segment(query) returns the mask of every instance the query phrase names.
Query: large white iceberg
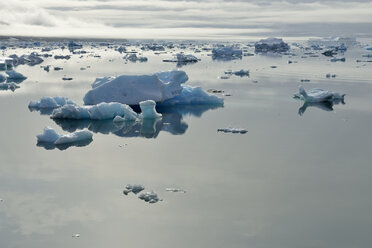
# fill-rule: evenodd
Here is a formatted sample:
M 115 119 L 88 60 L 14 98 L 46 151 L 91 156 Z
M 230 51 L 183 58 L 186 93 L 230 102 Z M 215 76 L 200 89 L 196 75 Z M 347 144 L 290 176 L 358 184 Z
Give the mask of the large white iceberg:
M 95 86 L 94 88 L 87 92 L 83 100 L 86 105 L 92 105 L 104 102 L 117 102 L 130 105 L 138 105 L 140 101 L 153 100 L 156 102 L 160 102 L 171 98 L 180 94 L 182 90 L 182 84 L 188 80 L 187 74 L 183 71 L 173 70 L 175 71 L 160 72 L 150 75 L 124 75 L 111 79 L 107 78 L 101 81 L 99 86 Z
M 56 119 L 83 119 L 100 120 L 113 119 L 117 116 L 125 117 L 127 119 L 136 119 L 138 114 L 134 112 L 130 106 L 119 103 L 113 102 L 111 103 L 102 103 L 95 105 L 89 106 L 67 105 L 54 109 L 51 115 L 51 118 Z
M 41 109 L 47 108 L 52 109 L 56 108 L 69 104 L 75 105 L 75 103 L 71 100 L 65 97 L 55 96 L 57 97 L 42 97 L 39 101 L 31 100 L 28 107 L 30 108 Z
M 183 86 L 182 93 L 170 99 L 164 101 L 158 104 L 159 106 L 178 105 L 223 105 L 224 100 L 216 95 L 210 94 L 204 91 L 201 87 Z
M 38 142 L 43 143 L 51 143 L 55 145 L 58 145 L 72 143 L 78 142 L 86 140 L 91 140 L 93 136 L 92 132 L 86 131 L 76 131 L 76 132 L 63 135 L 58 134 L 53 128 L 49 127 L 45 127 L 44 130 L 43 134 L 37 135 L 37 138 Z

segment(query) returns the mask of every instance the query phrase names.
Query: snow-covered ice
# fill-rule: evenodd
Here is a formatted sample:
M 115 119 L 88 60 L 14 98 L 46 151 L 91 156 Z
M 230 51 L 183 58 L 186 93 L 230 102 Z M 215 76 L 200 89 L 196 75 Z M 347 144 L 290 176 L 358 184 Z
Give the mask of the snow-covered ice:
M 188 80 L 187 74 L 183 71 L 173 70 L 175 71 L 160 72 L 150 75 L 122 75 L 111 80 L 107 78 L 97 86 L 87 92 L 84 98 L 84 103 L 88 105 L 97 104 L 103 102 L 117 102 L 132 105 L 138 105 L 141 101 L 152 100 L 159 102 L 173 97 L 180 94 L 182 90 L 182 84 Z
M 69 104 L 75 105 L 75 103 L 71 100 L 65 97 L 55 96 L 57 97 L 42 97 L 39 101 L 31 100 L 28 107 L 31 108 L 40 109 L 47 108 L 52 109 L 56 108 Z
M 151 100 L 145 100 L 147 101 L 142 101 L 139 103 L 141 110 L 140 118 L 146 119 L 147 118 L 158 118 L 162 116 L 161 114 L 157 113 L 155 108 L 156 104 L 155 101 Z
M 337 101 L 343 101 L 345 94 L 336 93 L 331 91 L 327 91 L 319 88 L 315 88 L 308 91 L 307 91 L 302 87 L 304 86 L 300 86 L 299 89 L 299 93 L 294 94 L 294 98 L 298 99 L 303 100 L 306 102 L 321 102 L 330 101 L 328 102 Z

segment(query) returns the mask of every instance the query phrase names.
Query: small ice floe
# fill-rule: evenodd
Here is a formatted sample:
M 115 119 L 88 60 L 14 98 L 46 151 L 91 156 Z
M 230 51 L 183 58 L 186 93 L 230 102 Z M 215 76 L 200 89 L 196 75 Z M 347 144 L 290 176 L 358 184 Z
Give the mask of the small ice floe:
M 0 199 L 0 203 L 3 203 L 4 201 L 1 197 Z
M 58 60 L 56 59 L 63 59 L 68 60 L 72 57 L 69 55 L 64 55 L 66 56 L 60 55 L 56 55 L 55 54 L 54 59 Z
M 223 79 L 230 79 L 230 77 L 228 76 L 221 76 L 218 78 Z
M 139 184 L 128 184 L 124 187 L 126 188 L 123 190 L 124 195 L 128 195 L 131 192 L 135 194 L 139 193 L 140 192 L 146 188 L 143 185 Z
M 7 77 L 5 75 L 1 74 L 0 75 L 0 83 L 4 82 L 5 80 L 6 82 Z
M 73 78 L 71 77 L 66 77 L 65 75 L 62 79 L 62 80 L 67 81 L 73 80 Z
M 222 90 L 213 89 L 209 89 L 208 91 L 207 89 L 207 92 L 212 93 L 224 93 L 224 91 Z
M 76 233 L 78 234 L 72 234 L 72 237 L 75 238 L 79 238 L 80 236 L 80 234 Z
M 303 100 L 306 102 L 322 102 L 343 101 L 345 94 L 341 94 L 317 88 L 312 89 L 308 91 L 307 91 L 302 87 L 304 86 L 300 86 L 299 89 L 299 93 L 294 94 L 294 98 L 297 99 Z
M 63 70 L 63 68 L 61 67 L 54 67 L 54 70 L 57 71 Z
M 14 91 L 18 88 L 21 88 L 18 85 L 18 84 L 11 82 L 9 83 L 0 83 L 0 90 L 9 90 Z
M 21 65 L 25 65 L 33 66 L 42 63 L 44 60 L 36 53 L 34 52 L 28 55 L 23 55 L 19 57 L 15 54 L 8 56 L 13 59 L 13 64 L 14 66 Z
M 264 53 L 271 52 L 276 53 L 285 52 L 289 50 L 290 48 L 288 44 L 283 41 L 283 39 L 279 38 L 266 38 L 268 39 L 263 39 L 258 42 L 255 43 L 255 53 Z
M 8 76 L 7 78 L 12 80 L 16 80 L 15 81 L 19 80 L 19 81 L 27 79 L 27 77 L 20 73 L 13 70 L 9 71 L 6 71 L 6 73 Z
M 336 76 L 336 74 L 327 73 L 326 76 L 326 78 L 335 78 Z
M 328 57 L 332 57 L 337 54 L 337 51 L 332 49 L 330 50 L 328 50 L 322 53 L 323 55 Z
M 52 109 L 56 108 L 69 104 L 75 105 L 75 102 L 65 97 L 55 96 L 57 97 L 42 97 L 39 101 L 31 100 L 28 106 L 31 109 Z
M 304 82 L 310 82 L 310 80 L 308 79 L 302 79 L 299 81 Z
M 249 70 L 246 70 L 242 69 L 237 71 L 228 70 L 224 72 L 225 74 L 230 75 L 234 75 L 242 77 L 247 76 L 249 76 Z
M 237 133 L 244 134 L 248 132 L 246 129 L 240 128 L 235 128 L 229 127 L 227 128 L 221 128 L 217 129 L 217 132 L 232 133 Z
M 156 192 L 152 191 L 150 192 L 141 193 L 138 197 L 139 199 L 144 200 L 144 201 L 152 204 L 153 203 L 157 203 L 155 202 L 161 201 L 158 196 Z
M 372 46 L 368 46 L 364 48 L 364 49 L 368 51 L 372 51 Z
M 55 145 L 65 144 L 78 142 L 86 140 L 92 140 L 93 135 L 91 132 L 87 131 L 75 131 L 77 132 L 62 135 L 58 134 L 53 128 L 47 126 L 47 127 L 44 128 L 44 130 L 43 134 L 37 135 L 37 139 L 38 143 L 51 143 Z
M 335 57 L 329 60 L 332 62 L 345 62 L 346 61 L 345 57 L 341 57 L 337 58 Z
M 278 67 L 274 65 L 269 67 L 272 68 L 274 69 Z
M 166 191 L 170 192 L 179 193 L 186 193 L 186 191 L 182 189 L 176 188 L 166 188 Z
M 155 108 L 156 104 L 155 101 L 151 100 L 145 100 L 147 101 L 142 101 L 139 103 L 141 110 L 141 114 L 138 116 L 143 119 L 150 118 L 158 118 L 162 117 L 162 115 L 156 112 Z
M 372 54 L 365 54 L 363 55 L 361 56 L 363 57 L 372 58 Z

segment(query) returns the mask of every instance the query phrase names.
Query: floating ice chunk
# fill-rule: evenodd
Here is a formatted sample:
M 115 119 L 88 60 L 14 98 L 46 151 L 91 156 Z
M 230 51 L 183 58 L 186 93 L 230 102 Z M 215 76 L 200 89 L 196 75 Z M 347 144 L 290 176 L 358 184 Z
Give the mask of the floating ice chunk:
M 268 39 L 263 39 L 256 43 L 255 44 L 255 52 L 257 53 L 276 52 L 285 52 L 289 50 L 290 48 L 288 44 L 283 41 L 283 39 L 279 38 L 266 38 Z
M 345 57 L 336 58 L 336 57 L 329 60 L 332 62 L 336 62 L 340 61 L 341 62 L 345 62 L 346 61 Z
M 229 127 L 227 128 L 221 128 L 217 129 L 217 132 L 232 133 L 237 133 L 244 134 L 248 132 L 246 129 L 240 128 L 235 128 Z
M 171 192 L 175 192 L 186 193 L 186 191 L 182 189 L 176 188 L 166 188 L 166 191 Z
M 21 80 L 28 78 L 26 77 L 20 73 L 13 70 L 10 71 L 6 71 L 6 74 L 8 74 L 8 79 Z
M 207 92 L 203 91 L 201 87 L 200 87 L 183 86 L 183 88 L 181 94 L 176 96 L 172 98 L 159 103 L 160 106 L 175 105 L 188 105 L 186 104 L 195 105 L 223 105 L 223 98 L 221 98 L 215 95 L 209 94 Z
M 241 58 L 242 56 L 242 50 L 232 46 L 228 46 L 224 47 L 221 47 L 212 49 L 212 57 L 216 59 L 222 58 L 220 59 L 228 58 L 226 59 Z
M 72 237 L 75 238 L 79 238 L 80 236 L 80 234 L 72 234 Z
M 138 56 L 134 53 L 130 53 L 132 54 L 127 54 L 125 57 L 124 55 L 124 59 L 132 62 L 138 62 L 136 61 L 145 62 L 148 60 L 146 57 L 136 57 Z
M 141 110 L 140 118 L 146 119 L 147 118 L 158 118 L 162 116 L 161 114 L 157 113 L 155 108 L 156 104 L 155 101 L 151 100 L 146 100 L 148 101 L 142 101 L 139 103 Z
M 146 202 L 151 203 L 155 203 L 161 200 L 159 198 L 157 194 L 154 191 L 148 192 L 140 194 L 138 198 L 145 201 Z
M 198 60 L 198 58 L 193 55 L 189 54 L 186 55 L 182 53 L 177 53 L 179 54 L 176 54 L 174 59 L 167 60 L 163 60 L 163 62 L 175 62 L 182 63 L 197 62 Z
M 242 69 L 238 71 L 234 71 L 230 70 L 224 72 L 225 74 L 232 75 L 232 74 L 235 75 L 242 77 L 245 76 L 249 76 L 249 70 L 246 70 Z
M 34 101 L 36 100 L 30 101 L 28 108 L 33 108 L 40 109 L 47 108 L 51 109 L 56 108 L 69 104 L 75 105 L 75 103 L 71 100 L 65 97 L 55 96 L 57 97 L 43 97 L 38 101 Z
M 364 50 L 371 51 L 372 51 L 372 46 L 368 46 L 364 48 L 366 49 Z
M 138 105 L 141 101 L 152 100 L 159 102 L 173 97 L 180 94 L 182 90 L 181 84 L 188 80 L 186 72 L 174 70 L 176 71 L 159 72 L 152 75 L 136 75 L 132 76 L 124 75 L 118 77 L 112 80 L 108 81 L 93 89 L 87 92 L 84 98 L 84 103 L 88 105 L 97 104 L 103 102 L 118 102 L 131 105 Z
M 50 127 L 45 127 L 44 130 L 43 134 L 37 135 L 37 136 L 38 143 L 51 143 L 55 145 L 65 144 L 78 142 L 86 140 L 91 140 L 93 135 L 91 132 L 87 131 L 77 131 L 73 133 L 62 135 L 58 134 L 55 130 Z
M 20 88 L 16 83 L 10 82 L 12 83 L 0 83 L 0 90 L 8 90 L 8 89 L 13 91 L 18 88 Z
M 134 112 L 131 107 L 127 105 L 119 103 L 111 102 L 113 103 L 102 103 L 95 105 L 89 106 L 67 105 L 54 109 L 51 115 L 51 118 L 56 119 L 81 119 L 102 120 L 112 119 L 117 116 L 121 116 L 128 120 L 135 120 L 137 117 L 137 113 Z
M 91 140 L 93 136 L 94 135 L 90 132 L 85 130 L 81 131 L 77 131 L 73 133 L 62 135 L 54 142 L 55 145 L 73 143 L 78 142 L 86 140 Z
M 139 193 L 140 192 L 145 189 L 143 185 L 137 184 L 127 184 L 125 187 L 124 191 L 122 192 L 126 195 L 127 195 L 131 192 L 135 194 Z
M 294 94 L 294 98 L 298 99 L 303 100 L 306 102 L 323 102 L 330 101 L 328 102 L 337 101 L 343 101 L 345 94 L 341 94 L 317 88 L 312 89 L 307 92 L 306 91 L 303 87 L 304 86 L 300 86 L 299 89 L 299 93 Z
M 37 138 L 38 142 L 53 143 L 53 144 L 59 139 L 60 135 L 52 128 L 48 126 L 44 128 L 44 130 L 43 134 L 37 135 Z

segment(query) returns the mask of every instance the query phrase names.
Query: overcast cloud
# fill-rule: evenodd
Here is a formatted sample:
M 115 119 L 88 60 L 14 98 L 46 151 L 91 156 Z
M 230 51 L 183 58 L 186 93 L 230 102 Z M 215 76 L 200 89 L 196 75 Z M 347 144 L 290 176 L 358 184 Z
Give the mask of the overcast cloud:
M 127 38 L 175 38 L 186 39 L 221 38 L 225 39 L 255 37 L 262 37 L 271 35 L 286 36 L 319 36 L 342 35 L 355 35 L 362 36 L 371 35 L 372 17 L 372 1 L 348 1 L 344 0 L 332 1 L 298 0 L 276 1 L 261 0 L 245 1 L 234 0 L 200 1 L 190 1 L 170 0 L 166 1 L 150 0 L 58 0 L 12 0 L 3 2 L 0 11 L 0 35 L 61 36 Z

